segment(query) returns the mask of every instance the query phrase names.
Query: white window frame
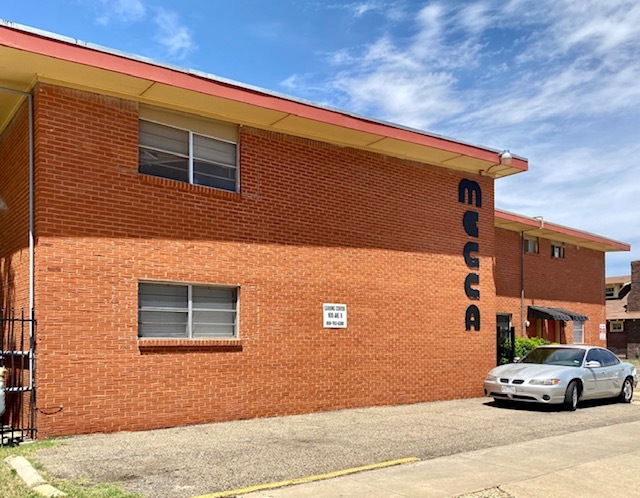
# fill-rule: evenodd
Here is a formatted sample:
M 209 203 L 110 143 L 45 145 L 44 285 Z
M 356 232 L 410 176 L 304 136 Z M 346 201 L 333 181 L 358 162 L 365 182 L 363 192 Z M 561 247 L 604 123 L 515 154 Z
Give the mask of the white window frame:
M 524 248 L 524 252 L 528 254 L 539 254 L 539 241 L 538 237 L 533 237 L 525 235 L 523 240 Z
M 565 248 L 563 243 L 556 242 L 552 242 L 551 245 L 551 257 L 557 259 L 564 259 L 565 257 Z M 556 254 L 556 249 L 558 250 L 558 254 Z
M 188 149 L 188 179 L 187 183 L 208 188 L 212 188 L 229 192 L 240 192 L 239 144 L 238 141 L 233 141 L 199 132 L 193 131 L 193 129 L 187 128 L 145 117 L 140 117 L 138 121 L 142 121 L 182 131 L 188 133 L 187 143 Z M 235 173 L 234 178 L 234 190 L 226 189 L 218 187 L 194 183 L 194 159 L 200 159 L 208 163 L 212 163 L 212 161 L 200 158 L 194 157 L 194 136 L 196 136 L 215 141 L 235 145 L 235 156 L 233 169 Z M 141 145 L 139 136 L 138 141 L 138 149 L 144 148 L 180 157 L 182 156 L 174 152 Z M 225 164 L 213 163 L 225 167 L 230 168 L 230 166 Z M 162 178 L 168 178 L 163 176 L 158 176 Z M 140 173 L 144 175 L 150 173 Z
M 616 320 L 618 321 L 610 321 L 609 325 L 609 331 L 613 333 L 619 333 L 624 332 L 624 321 L 620 320 Z
M 613 285 L 609 286 L 606 286 L 605 289 L 605 297 L 608 298 L 616 298 L 617 296 L 616 287 Z
M 584 321 L 573 321 L 573 343 L 576 344 L 584 344 Z M 577 340 L 578 337 L 581 340 Z
M 183 340 L 187 339 L 196 341 L 201 340 L 235 340 L 239 338 L 240 295 L 240 286 L 219 285 L 197 284 L 192 284 L 177 282 L 155 281 L 142 280 L 138 282 L 138 314 L 142 311 L 159 311 L 181 313 L 187 312 L 187 329 L 184 337 L 162 336 L 140 336 L 140 323 L 138 320 L 138 340 L 156 339 L 165 340 Z M 227 312 L 234 313 L 233 336 L 207 337 L 209 336 L 194 337 L 193 332 L 193 287 L 231 290 L 235 290 L 235 309 Z M 187 287 L 187 308 L 173 308 L 151 307 L 141 308 L 140 303 L 140 293 L 139 284 L 160 285 L 169 285 L 183 287 Z M 215 310 L 225 312 L 228 310 Z M 199 311 L 196 307 L 195 311 Z

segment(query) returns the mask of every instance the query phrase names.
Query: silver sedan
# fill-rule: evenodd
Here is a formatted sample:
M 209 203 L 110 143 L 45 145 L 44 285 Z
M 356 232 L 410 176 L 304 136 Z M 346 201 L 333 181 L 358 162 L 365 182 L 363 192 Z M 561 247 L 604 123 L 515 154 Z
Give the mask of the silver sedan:
M 605 398 L 618 398 L 621 402 L 630 403 L 637 383 L 637 372 L 633 365 L 621 361 L 610 351 L 599 347 L 564 345 L 550 345 L 534 349 L 518 362 L 499 366 L 489 372 L 484 382 L 484 396 L 492 397 L 498 405 L 508 401 L 532 402 L 547 404 L 564 404 L 567 409 L 575 411 L 578 401 Z

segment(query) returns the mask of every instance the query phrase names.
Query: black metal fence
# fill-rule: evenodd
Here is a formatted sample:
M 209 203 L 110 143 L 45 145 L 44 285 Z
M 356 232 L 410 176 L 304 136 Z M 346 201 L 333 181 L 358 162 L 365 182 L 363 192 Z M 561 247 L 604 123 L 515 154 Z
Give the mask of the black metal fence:
M 32 314 L 24 310 L 8 310 L 0 309 L 0 366 L 6 368 L 4 392 L 6 409 L 4 414 L 0 418 L 0 446 L 16 444 L 28 439 L 34 439 L 36 431 L 35 424 L 35 409 L 36 405 L 35 390 L 35 357 L 34 352 L 36 328 L 36 322 Z

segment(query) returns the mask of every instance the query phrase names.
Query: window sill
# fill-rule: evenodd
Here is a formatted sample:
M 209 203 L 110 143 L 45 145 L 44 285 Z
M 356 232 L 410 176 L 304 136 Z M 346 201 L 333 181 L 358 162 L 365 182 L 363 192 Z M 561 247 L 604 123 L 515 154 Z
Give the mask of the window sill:
M 238 352 L 243 350 L 243 341 L 240 339 L 138 339 L 138 347 L 141 351 L 148 352 L 164 352 L 187 351 L 208 351 L 206 350 L 221 352 Z
M 239 192 L 234 192 L 207 186 L 193 184 L 177 180 L 149 175 L 142 173 L 138 173 L 142 183 L 149 184 L 167 186 L 180 191 L 193 192 L 205 194 L 215 197 L 233 200 L 241 200 L 242 196 Z

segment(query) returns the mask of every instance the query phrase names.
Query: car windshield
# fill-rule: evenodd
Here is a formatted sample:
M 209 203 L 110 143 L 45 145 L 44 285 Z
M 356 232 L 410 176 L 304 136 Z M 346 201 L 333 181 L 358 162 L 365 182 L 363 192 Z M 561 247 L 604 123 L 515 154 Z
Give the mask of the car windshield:
M 542 364 L 578 367 L 581 367 L 585 354 L 585 350 L 570 348 L 537 348 L 532 351 L 523 358 L 522 363 Z

